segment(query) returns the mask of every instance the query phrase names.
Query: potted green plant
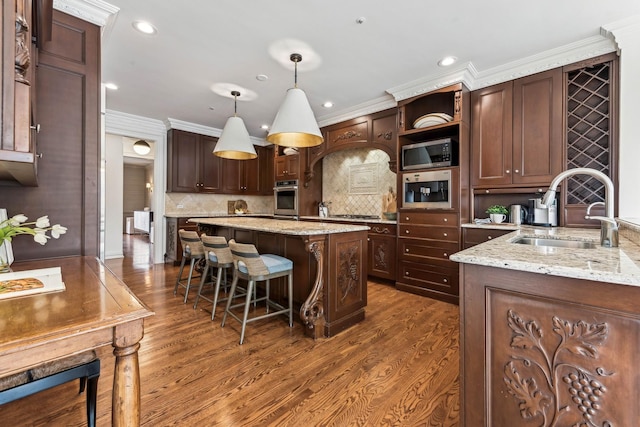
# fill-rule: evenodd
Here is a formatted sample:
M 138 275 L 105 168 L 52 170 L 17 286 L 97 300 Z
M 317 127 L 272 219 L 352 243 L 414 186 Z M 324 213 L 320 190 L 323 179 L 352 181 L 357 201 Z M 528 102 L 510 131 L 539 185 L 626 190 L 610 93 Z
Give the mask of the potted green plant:
M 491 205 L 486 211 L 490 216 L 491 222 L 497 223 L 501 223 L 506 221 L 508 211 L 506 207 L 502 205 Z

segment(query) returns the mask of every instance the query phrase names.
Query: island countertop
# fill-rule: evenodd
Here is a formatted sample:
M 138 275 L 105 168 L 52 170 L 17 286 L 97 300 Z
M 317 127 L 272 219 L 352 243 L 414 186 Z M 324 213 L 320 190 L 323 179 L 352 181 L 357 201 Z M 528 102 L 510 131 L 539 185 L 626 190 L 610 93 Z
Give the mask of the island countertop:
M 592 249 L 574 249 L 536 246 L 511 243 L 519 237 L 526 236 L 561 239 L 568 239 L 592 241 L 599 245 L 599 229 L 569 228 L 560 227 L 552 228 L 522 226 L 518 230 L 451 255 L 450 259 L 457 262 L 471 264 L 581 279 L 612 283 L 640 286 L 640 243 L 635 237 L 637 231 L 621 230 L 619 248 L 606 248 L 598 246 Z
M 300 221 L 284 219 L 279 219 L 248 217 L 239 217 L 220 217 L 198 218 L 191 218 L 187 221 L 194 223 L 259 231 L 300 236 L 321 235 L 352 232 L 353 231 L 368 231 L 369 227 L 365 225 L 356 225 L 324 222 L 304 221 Z

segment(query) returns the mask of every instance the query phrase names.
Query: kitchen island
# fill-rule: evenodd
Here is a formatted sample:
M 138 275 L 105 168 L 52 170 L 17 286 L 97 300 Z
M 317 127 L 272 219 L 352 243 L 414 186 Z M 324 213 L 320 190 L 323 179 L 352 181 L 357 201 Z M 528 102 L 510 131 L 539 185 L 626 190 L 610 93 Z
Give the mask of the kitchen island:
M 523 226 L 518 230 L 452 255 L 451 259 L 460 263 L 461 291 L 461 425 L 486 426 L 566 426 L 617 426 L 636 425 L 640 411 L 634 402 L 640 394 L 640 382 L 637 378 L 637 355 L 640 344 L 640 228 L 631 224 L 621 224 L 619 248 L 604 248 L 599 245 L 599 229 L 544 228 Z M 541 246 L 517 243 L 523 237 L 553 240 Z M 589 248 L 553 247 L 554 240 L 579 242 L 575 246 L 593 245 Z
M 368 226 L 320 222 L 285 220 L 237 216 L 231 217 L 191 218 L 189 222 L 197 223 L 200 230 L 210 235 L 224 236 L 227 240 L 234 239 L 240 243 L 253 243 L 260 253 L 273 253 L 289 258 L 294 262 L 294 308 L 300 310 L 300 318 L 305 327 L 305 333 L 315 338 L 319 335 L 329 337 L 363 320 L 367 301 L 367 238 Z M 284 299 L 284 285 L 273 279 L 271 297 Z

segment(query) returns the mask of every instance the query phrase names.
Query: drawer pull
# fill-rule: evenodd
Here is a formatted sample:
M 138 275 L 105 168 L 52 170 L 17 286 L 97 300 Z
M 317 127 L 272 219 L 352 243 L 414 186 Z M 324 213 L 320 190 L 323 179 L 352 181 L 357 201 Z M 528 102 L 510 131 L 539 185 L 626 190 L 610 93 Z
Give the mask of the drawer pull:
M 487 236 L 487 239 L 490 240 L 492 239 L 492 236 Z
M 448 283 L 448 281 L 446 278 L 444 279 L 443 280 L 444 283 Z
M 406 251 L 404 252 L 409 253 L 409 249 L 408 248 L 404 250 Z
M 448 257 L 448 254 L 446 253 L 442 254 L 445 256 L 443 257 Z
M 443 233 L 443 234 L 446 238 L 448 235 L 448 233 Z
M 409 217 L 405 217 L 405 220 L 408 221 L 409 221 Z
M 410 275 L 409 272 L 405 272 L 405 275 L 408 276 Z
M 405 233 L 408 234 L 410 233 L 409 230 L 405 230 Z
M 443 219 L 445 223 L 446 222 L 449 220 L 446 218 Z

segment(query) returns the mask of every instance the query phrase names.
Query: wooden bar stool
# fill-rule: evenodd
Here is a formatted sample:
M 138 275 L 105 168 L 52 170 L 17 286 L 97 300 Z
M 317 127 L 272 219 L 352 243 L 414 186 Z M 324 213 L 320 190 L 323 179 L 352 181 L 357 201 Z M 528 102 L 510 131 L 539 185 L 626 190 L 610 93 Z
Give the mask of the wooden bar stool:
M 243 343 L 247 323 L 282 314 L 287 314 L 289 318 L 289 326 L 293 328 L 293 262 L 286 258 L 272 254 L 260 255 L 254 245 L 237 243 L 230 239 L 229 244 L 234 261 L 234 276 L 221 326 L 224 327 L 227 316 L 229 315 L 239 321 L 242 325 L 241 329 L 240 344 Z M 288 276 L 288 309 L 274 301 L 270 300 L 269 290 L 271 278 Z M 266 281 L 265 295 L 256 301 L 265 301 L 266 307 L 266 314 L 248 317 L 252 294 L 257 281 Z M 232 305 L 239 277 L 248 281 L 246 297 L 244 303 Z M 244 313 L 242 319 L 230 310 L 244 305 Z M 277 311 L 269 311 L 272 307 Z
M 76 379 L 80 379 L 80 393 L 84 392 L 86 385 L 86 410 L 88 427 L 94 427 L 96 420 L 96 409 L 97 385 L 100 374 L 100 362 L 94 350 L 86 352 L 45 363 L 27 371 L 0 378 L 0 405 L 31 395 Z
M 206 255 L 206 263 L 201 278 L 200 284 L 194 305 L 194 310 L 196 307 L 200 298 L 213 303 L 211 319 L 213 320 L 218 302 L 225 302 L 228 298 L 219 299 L 219 294 L 222 281 L 224 275 L 225 289 L 227 285 L 227 269 L 234 267 L 233 257 L 230 249 L 225 237 L 219 236 L 208 236 L 204 233 L 200 236 Z M 209 275 L 210 269 L 218 269 L 217 272 L 214 289 L 213 300 L 203 294 L 203 288 Z M 234 297 L 240 297 L 245 295 L 245 292 L 241 293 L 237 293 Z
M 181 286 L 185 288 L 184 303 L 187 303 L 188 293 L 191 285 L 192 279 L 201 277 L 199 276 L 193 276 L 193 273 L 196 262 L 205 259 L 204 247 L 196 231 L 186 231 L 180 228 L 179 232 L 179 236 L 183 249 L 183 254 L 178 275 L 174 289 L 174 295 L 176 295 L 179 287 Z M 186 279 L 182 277 L 185 264 L 188 259 L 190 263 L 189 273 Z

